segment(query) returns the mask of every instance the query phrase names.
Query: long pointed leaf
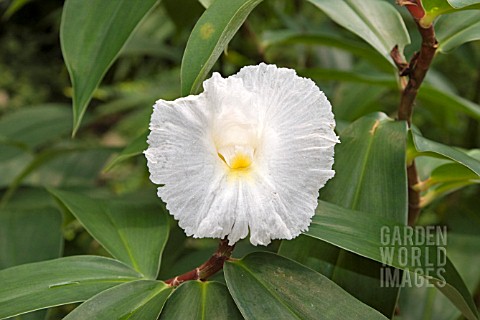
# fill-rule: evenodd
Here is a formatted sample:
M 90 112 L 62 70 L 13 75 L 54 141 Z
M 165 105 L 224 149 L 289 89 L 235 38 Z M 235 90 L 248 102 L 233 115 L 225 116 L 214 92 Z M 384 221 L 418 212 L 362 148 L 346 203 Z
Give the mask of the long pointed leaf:
M 335 177 L 320 191 L 321 199 L 336 203 L 346 208 L 361 209 L 366 212 L 378 213 L 399 223 L 406 223 L 407 200 L 406 187 L 405 155 L 407 134 L 406 124 L 402 122 L 396 122 L 381 113 L 376 113 L 364 117 L 356 121 L 340 134 L 341 142 L 336 149 L 334 168 L 337 172 Z M 379 194 L 383 196 L 379 200 Z
M 94 92 L 105 74 L 118 55 L 121 49 L 137 25 L 156 3 L 158 0 L 144 0 L 140 1 L 122 0 L 109 1 L 101 0 L 89 0 L 87 4 L 84 0 L 67 0 L 64 6 L 60 31 L 60 36 L 62 51 L 73 86 L 73 135 L 78 130 L 80 123 Z
M 334 80 L 341 80 L 341 81 L 365 83 L 387 87 L 395 90 L 399 89 L 397 83 L 392 76 L 384 74 L 361 74 L 349 71 L 343 71 L 327 69 L 318 69 L 313 68 L 306 70 L 300 70 L 299 74 L 303 76 L 315 79 Z M 457 110 L 477 119 L 480 119 L 480 106 L 477 104 L 452 93 L 444 91 L 426 83 L 421 88 L 418 95 L 418 98 L 434 106 L 440 105 L 449 108 Z
M 180 319 L 218 319 L 239 320 L 243 319 L 225 285 L 215 282 L 188 281 L 177 288 L 168 301 L 160 317 L 161 320 Z
M 220 55 L 251 12 L 262 0 L 215 0 L 208 8 L 197 22 L 191 34 L 186 47 L 182 62 L 181 72 L 182 90 L 182 94 L 185 95 L 198 93 L 202 83 Z
M 83 301 L 104 290 L 122 283 L 141 278 L 141 275 L 122 263 L 108 258 L 92 256 L 74 256 L 69 257 L 17 266 L 0 271 L 0 319 L 6 318 L 31 311 L 53 306 Z
M 439 43 L 438 52 L 448 52 L 463 44 L 471 41 L 480 40 L 480 11 L 476 10 L 471 11 L 463 11 L 454 13 L 440 17 L 435 26 L 436 33 Z
M 403 48 L 411 42 L 405 25 L 398 11 L 389 3 L 385 1 L 375 0 L 365 0 L 361 1 L 351 0 L 338 0 L 334 1 L 328 0 L 308 0 L 327 14 L 333 20 L 340 25 L 359 36 L 367 42 L 381 54 L 393 65 L 393 61 L 390 57 L 390 52 L 395 46 L 399 47 L 400 52 L 403 52 Z
M 406 224 L 407 206 L 407 192 L 405 163 L 407 127 L 405 123 L 394 121 L 383 114 L 377 113 L 360 118 L 342 131 L 340 135 L 341 144 L 336 147 L 334 168 L 336 172 L 335 176 L 320 192 L 320 198 L 347 208 L 355 208 L 369 214 L 375 214 L 383 216 L 400 224 Z M 385 315 L 389 317 L 393 315 L 399 288 L 381 287 L 381 265 L 375 262 L 357 256 L 320 241 L 299 238 L 301 239 L 283 242 L 279 252 L 283 255 L 297 260 L 329 275 L 334 281 L 360 300 L 380 311 Z M 328 262 L 318 264 L 318 260 Z
M 458 9 L 473 5 L 480 4 L 480 1 L 478 0 L 447 0 L 450 5 L 455 8 Z
M 329 32 L 324 32 L 308 33 L 290 30 L 279 30 L 277 31 L 273 31 L 265 32 L 262 37 L 262 42 L 266 49 L 272 46 L 298 44 L 321 45 L 337 48 L 347 51 L 368 61 L 373 65 L 386 72 L 391 72 L 392 70 L 391 64 L 386 61 L 381 54 L 380 54 L 368 45 L 358 41 L 349 40 Z
M 271 253 L 265 253 L 255 252 L 240 260 L 229 261 L 224 265 L 225 278 L 230 292 L 245 319 L 309 319 L 313 320 L 320 319 L 387 319 L 377 311 L 357 300 L 326 277 L 293 261 Z
M 77 219 L 84 225 L 88 232 L 116 258 L 129 265 L 150 279 L 155 279 L 158 273 L 161 257 L 169 232 L 167 218 L 160 205 L 123 203 L 119 200 L 113 201 L 96 200 L 76 193 L 57 190 L 49 190 L 62 204 L 66 206 Z
M 147 138 L 150 131 L 146 130 L 132 141 L 123 149 L 121 153 L 104 166 L 104 172 L 108 171 L 118 164 L 129 159 L 138 155 L 142 154 L 143 151 L 147 149 L 148 145 L 147 142 Z
M 415 148 L 419 155 L 433 155 L 444 158 L 452 160 L 468 168 L 477 175 L 480 176 L 480 161 L 470 156 L 466 153 L 460 150 L 450 146 L 444 145 L 438 142 L 433 141 L 423 137 L 420 134 L 412 133 L 413 141 Z
M 122 284 L 104 291 L 86 301 L 67 316 L 64 320 L 74 320 L 93 319 L 104 320 L 113 319 L 146 320 L 150 319 L 152 320 L 157 318 L 173 288 L 160 281 L 146 280 L 139 280 Z
M 321 201 L 309 229 L 305 234 L 311 237 L 323 240 L 334 245 L 376 261 L 403 269 L 418 272 L 428 275 L 432 283 L 450 299 L 468 319 L 477 319 L 478 315 L 474 302 L 465 284 L 455 268 L 447 257 L 444 263 L 435 264 L 444 259 L 444 251 L 429 249 L 427 238 L 428 234 L 422 233 L 415 234 L 416 241 L 411 241 L 407 238 L 403 238 L 403 235 L 413 234 L 413 230 L 406 226 L 380 216 L 366 214 L 362 212 L 354 211 Z M 399 243 L 387 243 L 393 248 L 391 259 L 386 260 L 381 248 L 386 246 L 381 242 L 386 236 L 385 230 L 390 230 L 392 237 L 394 231 L 402 235 Z M 416 252 L 420 252 L 421 256 L 415 257 Z

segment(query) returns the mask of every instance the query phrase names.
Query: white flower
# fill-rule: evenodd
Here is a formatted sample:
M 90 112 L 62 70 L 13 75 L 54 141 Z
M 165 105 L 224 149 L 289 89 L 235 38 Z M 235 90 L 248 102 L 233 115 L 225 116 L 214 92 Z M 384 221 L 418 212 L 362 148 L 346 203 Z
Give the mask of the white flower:
M 294 70 L 263 64 L 245 67 L 236 74 L 225 79 L 217 73 L 204 82 L 204 93 L 171 101 L 157 100 L 150 123 L 149 147 L 145 152 L 152 181 L 160 186 L 157 194 L 167 203 L 167 208 L 189 236 L 217 238 L 228 237 L 230 245 L 247 236 L 250 231 L 250 243 L 266 245 L 273 239 L 292 239 L 308 228 L 317 205 L 318 191 L 334 175 L 333 166 L 334 145 L 339 141 L 334 132 L 335 123 L 330 104 L 325 96 L 310 79 L 298 77 Z

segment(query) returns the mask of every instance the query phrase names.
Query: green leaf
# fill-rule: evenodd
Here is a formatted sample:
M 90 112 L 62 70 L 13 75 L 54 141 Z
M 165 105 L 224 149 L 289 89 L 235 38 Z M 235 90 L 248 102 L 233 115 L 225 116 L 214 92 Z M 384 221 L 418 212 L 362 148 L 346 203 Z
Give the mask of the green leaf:
M 215 319 L 243 319 L 225 285 L 215 282 L 188 281 L 177 288 L 168 300 L 161 314 L 160 319 Z
M 407 126 L 404 122 L 394 121 L 383 114 L 378 113 L 365 116 L 354 122 L 340 134 L 341 144 L 336 147 L 334 167 L 336 175 L 320 192 L 320 198 L 347 208 L 360 210 L 372 214 L 377 214 L 401 224 L 406 224 L 407 218 L 406 149 Z M 386 288 L 380 286 L 381 282 L 380 275 L 381 266 L 377 263 L 369 261 L 341 250 L 337 256 L 331 279 L 365 303 L 375 308 L 390 317 L 394 310 L 399 288 Z M 324 251 L 331 250 L 335 255 L 336 249 L 330 249 L 327 245 Z M 360 288 L 371 287 L 373 289 L 366 291 Z M 357 265 L 358 269 L 351 269 L 351 265 Z
M 32 1 L 33 0 L 13 0 L 8 7 L 8 9 L 4 12 L 3 17 L 4 19 L 8 19 L 19 10 L 28 3 Z
M 480 252 L 478 249 L 480 246 L 480 238 L 477 233 L 472 235 L 455 233 L 450 232 L 448 235 L 448 254 L 462 276 L 465 280 L 466 285 L 471 293 L 475 294 L 480 278 L 480 274 L 472 265 L 480 265 Z
M 262 0 L 217 0 L 212 3 L 197 22 L 189 38 L 182 61 L 181 72 L 181 79 L 182 95 L 194 94 L 200 91 L 202 83 L 218 58 L 251 12 Z
M 476 183 L 480 183 L 480 176 L 462 163 L 451 161 L 451 158 L 446 158 L 435 153 L 419 153 L 413 144 L 413 139 L 410 134 L 409 145 L 409 149 L 413 149 L 411 157 L 421 156 L 416 159 L 417 169 L 422 180 L 414 188 L 418 191 L 425 192 L 421 197 L 420 206 L 424 207 L 436 200 L 459 189 Z M 479 161 L 479 153 L 478 149 L 474 149 L 465 153 L 473 159 Z
M 418 152 L 417 156 L 435 156 L 452 160 L 468 168 L 480 177 L 480 161 L 470 156 L 464 152 L 459 149 L 436 142 L 425 138 L 419 134 L 412 132 L 413 141 L 415 148 Z
M 431 175 L 426 180 L 422 181 L 413 187 L 418 191 L 428 191 L 421 196 L 420 206 L 424 207 L 433 201 L 448 194 L 466 186 L 476 183 L 480 183 L 480 176 L 464 165 L 459 163 L 454 162 L 452 163 L 447 163 L 439 166 L 432 170 Z
M 394 90 L 398 90 L 398 85 L 394 78 L 390 75 L 379 73 L 362 73 L 347 71 L 341 71 L 333 69 L 323 69 L 311 68 L 306 70 L 299 70 L 299 74 L 303 76 L 318 80 L 339 80 L 345 82 L 363 83 L 382 86 L 390 88 Z M 459 111 L 469 115 L 476 119 L 480 119 L 480 106 L 453 93 L 447 92 L 426 83 L 420 88 L 418 95 L 419 99 L 433 106 L 441 106 Z
M 432 188 L 425 193 L 420 199 L 420 207 L 424 207 L 432 202 L 453 192 L 470 185 L 475 183 L 475 180 L 461 180 L 459 181 L 455 181 L 443 183 Z M 478 179 L 477 182 L 478 184 Z
M 146 150 L 148 146 L 147 143 L 147 138 L 150 131 L 146 130 L 132 141 L 128 146 L 124 148 L 120 154 L 113 159 L 104 167 L 103 171 L 106 172 L 108 171 L 118 164 L 129 159 L 138 155 L 142 154 L 144 150 Z
M 95 239 L 114 257 L 129 265 L 149 279 L 155 279 L 158 273 L 161 257 L 169 232 L 167 217 L 161 206 L 155 204 L 133 203 L 129 201 L 123 202 L 119 199 L 111 200 L 96 200 L 80 194 L 52 189 L 50 193 L 58 199 L 80 222 Z
M 466 11 L 456 12 L 445 16 L 441 16 L 435 25 L 436 35 L 439 42 L 438 51 L 445 53 L 451 51 L 465 43 L 480 39 L 480 11 L 476 10 L 472 11 Z
M 198 0 L 203 6 L 204 8 L 208 8 L 214 1 L 215 0 Z
M 460 10 L 471 10 L 480 9 L 480 1 L 476 0 L 430 0 L 426 1 L 422 1 L 422 5 L 425 11 L 425 16 L 420 19 L 420 24 L 426 27 L 430 26 L 437 17 L 441 15 L 449 14 L 457 12 Z M 435 28 L 437 31 L 437 27 L 435 24 Z
M 12 209 L 8 208 L 0 211 L 0 269 L 11 267 L 17 265 L 56 258 L 59 257 L 62 248 L 63 240 L 63 236 L 61 231 L 62 217 L 58 211 L 53 208 L 39 208 L 31 210 Z M 30 201 L 27 197 L 24 201 Z
M 53 306 L 83 301 L 100 292 L 121 283 L 141 278 L 141 275 L 122 263 L 108 258 L 93 256 L 74 256 L 69 257 L 17 266 L 0 271 L 0 319 L 6 318 L 31 311 Z
M 228 288 L 243 316 L 248 319 L 319 319 L 320 314 L 322 319 L 338 319 L 342 318 L 357 319 L 387 319 L 375 310 L 357 300 L 341 288 L 324 276 L 293 261 L 271 253 L 263 253 L 255 252 L 240 260 L 226 261 L 224 268 L 225 277 Z
M 407 134 L 407 128 L 404 122 L 395 121 L 380 113 L 375 113 L 361 118 L 353 123 L 340 134 L 341 145 L 336 146 L 334 168 L 337 174 L 320 192 L 321 199 L 338 204 L 344 207 L 382 215 L 387 218 L 402 224 L 406 223 L 407 202 L 406 183 L 405 154 Z M 379 199 L 378 194 L 384 195 Z
M 90 149 L 82 147 L 61 147 L 48 149 L 39 153 L 27 164 L 18 172 L 1 199 L 0 206 L 8 202 L 10 198 L 21 184 L 26 184 L 44 186 L 91 186 L 95 183 L 104 161 L 109 157 L 112 152 L 111 150 L 102 148 L 94 148 Z
M 98 184 L 99 175 L 104 164 L 110 157 L 115 150 L 103 147 L 86 147 L 81 145 L 76 146 L 52 148 L 38 154 L 34 160 L 25 169 L 23 173 L 25 180 L 24 184 L 59 187 L 78 186 L 85 186 L 92 187 Z
M 268 31 L 262 35 L 262 45 L 267 49 L 272 46 L 300 44 L 317 45 L 322 45 L 341 49 L 351 53 L 368 61 L 373 65 L 380 68 L 382 70 L 389 72 L 392 70 L 391 66 L 383 57 L 383 56 L 364 43 L 357 41 L 350 40 L 330 32 L 324 32 L 308 33 L 286 29 L 288 30 Z
M 7 145 L 0 143 L 1 152 L 0 153 L 0 187 L 5 188 L 9 186 L 15 179 L 19 175 L 21 174 L 25 167 L 29 165 L 32 161 L 34 157 L 31 153 L 21 148 L 11 147 Z
M 340 144 L 336 146 L 334 168 L 336 175 L 320 192 L 320 198 L 347 208 L 361 210 L 364 219 L 373 214 L 379 215 L 401 224 L 406 224 L 407 217 L 406 148 L 407 127 L 404 122 L 394 121 L 379 112 L 360 118 L 340 133 Z M 282 242 L 280 253 L 324 272 L 334 281 L 358 299 L 382 312 L 389 317 L 393 315 L 399 288 L 382 287 L 380 278 L 382 266 L 378 263 L 357 256 L 317 240 L 300 238 L 300 240 Z M 318 260 L 327 261 L 321 263 L 313 262 Z
M 338 132 L 342 131 L 338 126 L 338 120 L 344 120 L 350 123 L 356 120 L 362 116 L 378 110 L 379 106 L 377 102 L 382 100 L 386 95 L 389 90 L 384 87 L 358 83 L 351 83 L 347 82 L 339 84 L 334 104 L 332 106 L 334 115 L 337 122 L 337 128 Z
M 22 193 L 10 201 L 7 207 L 0 210 L 0 270 L 18 265 L 57 258 L 61 255 L 63 245 L 62 222 L 62 216 L 59 211 L 52 207 L 53 202 L 50 198 L 47 192 L 43 189 L 24 189 Z M 46 319 L 48 309 L 44 309 L 22 315 L 15 317 L 15 320 L 42 320 Z
M 430 0 L 428 1 L 423 1 L 422 6 L 425 11 L 425 16 L 420 19 L 420 24 L 426 27 L 430 26 L 436 18 L 440 15 L 450 13 L 456 10 L 449 4 L 447 0 Z
M 67 105 L 55 104 L 46 104 L 23 108 L 11 113 L 6 113 L 0 120 L 0 186 L 6 186 L 16 182 L 16 179 L 33 160 L 33 153 L 36 149 L 41 148 L 47 144 L 51 144 L 67 133 L 71 130 L 71 112 Z
M 426 238 L 429 234 L 420 232 L 415 235 L 415 241 L 409 241 L 406 235 L 415 233 L 410 227 L 404 226 L 378 215 L 373 215 L 340 207 L 330 203 L 320 201 L 315 215 L 306 235 L 322 240 L 344 249 L 379 262 L 399 268 L 428 275 L 429 280 L 453 302 L 468 319 L 477 319 L 478 315 L 475 305 L 466 286 L 453 265 L 447 258 L 444 264 L 435 262 L 442 261 L 444 252 L 438 250 L 430 249 Z M 385 240 L 387 230 L 391 240 L 393 235 L 396 231 L 401 243 L 395 243 Z M 384 255 L 386 251 L 382 251 L 387 247 L 391 248 L 392 257 L 387 260 Z M 415 254 L 421 254 L 417 260 Z
M 395 80 L 393 75 L 383 73 L 361 72 L 356 72 L 332 69 L 308 68 L 310 69 L 298 70 L 298 73 L 303 76 L 318 80 L 338 80 L 346 82 L 364 83 L 378 85 L 388 87 L 393 89 L 398 87 Z
M 14 143 L 25 148 L 30 149 L 39 147 L 58 138 L 67 133 L 71 130 L 71 113 L 68 106 L 56 104 L 46 104 L 19 109 L 15 112 L 7 114 L 0 119 L 0 141 Z
M 480 4 L 480 0 L 447 0 L 449 4 L 453 7 L 457 9 L 463 8 L 471 5 Z
M 461 319 L 461 314 L 457 308 L 442 294 L 440 294 L 436 288 L 420 287 L 407 287 L 402 289 L 399 301 L 399 309 L 402 317 L 406 319 Z M 480 245 L 480 237 L 471 235 L 457 234 L 449 231 L 448 236 L 448 254 L 450 258 L 463 278 L 471 293 L 474 294 L 476 287 L 480 280 L 480 274 L 476 268 L 472 268 L 473 265 L 480 265 L 480 252 L 478 248 Z
M 438 166 L 432 172 L 430 177 L 426 180 L 422 182 L 418 188 L 421 190 L 426 190 L 432 186 L 437 184 L 450 182 L 471 181 L 478 180 L 480 183 L 480 176 L 475 173 L 467 167 L 462 164 L 456 163 L 449 163 Z
M 358 1 L 354 0 L 333 1 L 327 0 L 308 0 L 327 14 L 333 20 L 337 23 L 365 40 L 393 65 L 393 61 L 390 57 L 390 51 L 398 44 L 399 52 L 403 52 L 404 47 L 411 42 L 405 25 L 398 11 L 389 3 L 385 1 L 371 0 Z
M 382 242 L 382 230 L 386 229 L 391 230 L 398 228 L 403 231 L 403 229 L 408 227 L 397 223 L 380 215 L 357 211 L 349 209 L 324 201 L 320 200 L 315 215 L 309 228 L 305 235 L 325 241 L 346 250 L 373 260 L 384 263 L 382 256 L 381 247 L 385 246 Z M 397 256 L 391 259 L 394 262 L 398 261 Z M 400 266 L 399 262 L 390 265 Z M 410 267 L 410 265 L 401 267 Z
M 447 92 L 433 86 L 429 84 L 423 84 L 418 94 L 418 98 L 428 103 L 432 106 L 443 106 L 452 109 L 457 110 L 470 116 L 480 121 L 480 106 L 477 104 L 453 93 Z
M 73 88 L 73 135 L 78 130 L 80 123 L 93 94 L 106 72 L 114 61 L 123 46 L 137 25 L 158 1 L 156 0 L 145 0 L 141 1 L 121 0 L 112 1 L 96 0 L 90 0 L 87 6 L 83 0 L 67 0 L 64 6 L 60 30 L 60 36 L 62 51 L 67 68 L 69 72 Z
M 119 319 L 140 320 L 157 319 L 163 307 L 173 288 L 160 281 L 146 280 L 138 280 L 119 285 L 104 291 L 91 298 L 78 307 L 64 318 L 66 320 L 73 320 L 96 319 L 100 320 Z

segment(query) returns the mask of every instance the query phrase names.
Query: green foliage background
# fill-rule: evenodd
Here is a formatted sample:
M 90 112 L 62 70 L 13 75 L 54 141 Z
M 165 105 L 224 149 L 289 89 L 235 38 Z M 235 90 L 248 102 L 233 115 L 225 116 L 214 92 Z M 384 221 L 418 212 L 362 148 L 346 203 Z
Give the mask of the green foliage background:
M 480 22 L 479 1 L 423 0 L 429 20 L 436 19 L 439 12 L 446 14 L 435 20 L 439 49 L 416 101 L 412 131 L 402 122 L 394 121 L 400 99 L 399 76 L 388 53 L 397 43 L 408 58 L 421 47 L 417 28 L 406 10 L 387 0 L 352 1 L 170 0 L 154 1 L 58 0 L 4 1 L 0 2 L 0 183 L 0 318 L 33 319 L 215 319 L 337 319 L 348 318 L 371 319 L 478 319 L 480 292 L 480 215 L 479 206 L 480 158 Z M 162 281 L 197 267 L 211 256 L 217 245 L 216 240 L 187 238 L 167 212 L 149 178 L 143 151 L 153 102 L 160 98 L 168 100 L 200 91 L 202 81 L 215 70 L 226 76 L 237 72 L 242 66 L 266 62 L 296 69 L 300 75 L 312 78 L 331 100 L 341 143 L 336 149 L 335 164 L 336 176 L 321 192 L 321 201 L 309 231 L 293 241 L 276 241 L 267 247 L 252 247 L 246 239 L 238 243 L 224 271 L 205 282 L 189 281 L 174 289 Z M 416 224 L 448 226 L 446 287 L 379 288 L 380 228 L 386 226 L 405 228 L 407 217 L 406 162 L 415 158 L 421 180 L 422 212 Z

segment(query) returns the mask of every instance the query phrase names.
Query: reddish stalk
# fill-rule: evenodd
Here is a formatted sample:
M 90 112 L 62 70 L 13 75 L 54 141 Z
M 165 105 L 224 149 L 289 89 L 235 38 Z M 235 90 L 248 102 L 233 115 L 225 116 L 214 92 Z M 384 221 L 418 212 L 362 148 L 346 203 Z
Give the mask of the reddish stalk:
M 417 26 L 422 38 L 422 46 L 420 52 L 413 56 L 408 66 L 408 70 L 400 70 L 403 74 L 407 73 L 409 80 L 405 88 L 402 93 L 400 105 L 398 111 L 398 120 L 405 120 L 410 127 L 413 112 L 414 102 L 417 95 L 418 91 L 433 60 L 438 44 L 436 40 L 433 26 L 426 28 L 422 28 L 417 21 Z M 397 61 L 397 66 L 405 62 Z
M 230 259 L 231 254 L 234 248 L 234 245 L 229 247 L 227 239 L 222 239 L 215 253 L 204 263 L 198 267 L 181 275 L 175 277 L 167 280 L 164 282 L 171 286 L 177 286 L 186 281 L 193 280 L 205 280 L 216 273 L 222 269 L 225 261 Z
M 396 47 L 392 50 L 391 55 L 396 64 L 401 76 L 408 76 L 408 81 L 402 92 L 400 104 L 398 110 L 398 120 L 402 120 L 407 121 L 409 128 L 411 124 L 415 100 L 419 89 L 434 58 L 438 45 L 435 35 L 433 25 L 427 28 L 423 28 L 419 23 L 417 18 L 415 20 L 419 31 L 422 37 L 422 45 L 420 51 L 414 55 L 408 64 L 403 60 Z M 420 212 L 420 193 L 414 190 L 413 186 L 419 182 L 415 163 L 414 161 L 407 167 L 408 187 L 408 224 L 413 225 L 416 221 Z

